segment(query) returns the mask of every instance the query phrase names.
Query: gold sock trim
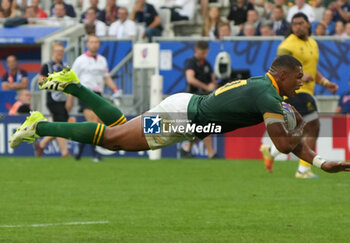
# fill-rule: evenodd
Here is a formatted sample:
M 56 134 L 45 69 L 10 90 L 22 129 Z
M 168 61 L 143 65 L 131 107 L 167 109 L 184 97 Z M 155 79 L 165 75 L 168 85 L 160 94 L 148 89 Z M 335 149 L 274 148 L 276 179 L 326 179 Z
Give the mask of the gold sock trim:
M 97 135 L 99 131 L 101 125 L 99 122 L 95 131 L 95 134 L 93 140 L 93 144 L 97 144 L 95 143 L 96 141 Z
M 124 115 L 122 115 L 117 121 L 109 125 L 108 126 L 108 127 L 112 127 L 119 124 L 119 122 L 123 120 L 124 119 L 126 119 Z
M 101 125 L 101 127 L 98 138 L 96 142 L 96 146 L 97 145 L 99 144 L 103 133 L 105 129 L 105 125 Z

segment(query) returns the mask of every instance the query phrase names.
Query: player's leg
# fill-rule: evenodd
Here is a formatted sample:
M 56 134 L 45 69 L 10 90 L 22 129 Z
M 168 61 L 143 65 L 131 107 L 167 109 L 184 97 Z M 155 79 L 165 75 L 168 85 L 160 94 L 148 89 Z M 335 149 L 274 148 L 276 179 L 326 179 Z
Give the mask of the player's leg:
M 208 152 L 208 158 L 213 158 L 215 156 L 216 158 L 216 155 L 213 148 L 212 143 L 212 136 L 208 136 L 204 138 L 203 141 L 204 144 Z
M 119 126 L 112 127 L 108 127 L 103 124 L 88 122 L 73 123 L 63 122 L 48 122 L 40 112 L 32 112 L 29 118 L 22 125 L 12 137 L 10 145 L 13 149 L 25 141 L 30 143 L 34 142 L 35 138 L 46 136 L 60 137 L 83 143 L 90 144 L 99 145 L 111 150 L 121 149 L 131 151 L 147 150 L 149 147 L 146 139 L 143 135 L 142 126 L 142 121 L 141 116 L 138 117 L 129 122 Z
M 137 151 L 146 150 L 150 149 L 150 148 L 143 132 L 142 127 L 142 116 L 138 116 L 124 124 L 114 127 L 107 127 L 100 145 L 111 150 L 116 150 Z
M 54 102 L 56 103 L 52 104 L 50 111 L 51 112 L 53 117 L 53 121 L 62 122 L 67 122 L 69 118 L 69 116 L 68 112 L 65 107 L 66 102 Z M 63 157 L 67 157 L 70 156 L 70 152 L 69 152 L 66 139 L 57 137 L 56 140 L 60 149 L 62 158 Z
M 42 140 L 38 141 L 37 140 L 34 144 L 35 155 L 39 157 L 42 157 L 43 151 L 46 146 L 55 138 L 53 137 L 44 137 Z
M 87 108 L 84 108 L 83 111 L 84 116 L 86 120 L 86 121 L 91 122 L 98 123 L 102 123 L 102 122 L 92 110 Z M 102 159 L 100 154 L 96 151 L 96 147 L 97 146 L 93 145 L 88 146 L 91 148 L 92 155 L 92 159 L 94 162 L 98 162 Z M 81 157 L 82 151 L 78 151 L 78 154 L 77 159 L 79 159 Z M 84 146 L 79 146 L 79 148 L 84 148 Z
M 192 158 L 196 157 L 192 154 L 191 150 L 192 146 L 197 142 L 193 141 L 188 141 L 179 148 L 180 158 Z
M 260 149 L 259 149 L 262 155 L 264 162 L 265 168 L 270 172 L 274 171 L 273 170 L 273 166 L 274 158 L 277 158 L 275 157 L 281 153 L 277 150 L 277 149 L 268 135 L 266 131 L 263 142 L 263 143 L 260 147 Z
M 122 124 L 126 122 L 126 119 L 123 113 L 116 107 L 103 98 L 81 85 L 74 71 L 70 70 L 63 70 L 63 71 L 49 75 L 39 86 L 40 89 L 52 90 L 61 91 L 68 93 L 78 98 L 86 104 L 90 109 L 94 111 L 97 116 L 108 126 L 113 126 Z

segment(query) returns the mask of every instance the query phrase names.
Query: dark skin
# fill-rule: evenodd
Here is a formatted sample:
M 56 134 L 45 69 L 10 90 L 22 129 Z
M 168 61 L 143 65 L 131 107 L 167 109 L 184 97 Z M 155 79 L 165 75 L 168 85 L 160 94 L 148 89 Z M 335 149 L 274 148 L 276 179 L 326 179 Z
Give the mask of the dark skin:
M 113 127 L 106 127 L 102 142 L 102 146 L 111 150 L 118 150 L 137 151 L 150 149 L 142 130 L 142 117 L 139 116 L 122 125 Z M 292 131 L 288 132 L 283 123 L 272 123 L 267 126 L 267 130 L 272 140 L 279 151 L 286 153 L 292 152 L 299 157 L 311 163 L 316 155 L 316 153 L 312 151 L 302 139 L 302 132 L 305 124 L 300 114 L 294 109 L 296 116 L 298 126 Z M 277 70 L 270 69 L 269 72 L 275 79 L 280 89 L 280 95 L 291 97 L 297 93 L 295 91 L 301 87 L 303 73 L 301 67 L 297 67 L 294 69 L 280 68 Z M 326 162 L 322 166 L 322 170 L 329 172 L 350 171 L 350 163 Z

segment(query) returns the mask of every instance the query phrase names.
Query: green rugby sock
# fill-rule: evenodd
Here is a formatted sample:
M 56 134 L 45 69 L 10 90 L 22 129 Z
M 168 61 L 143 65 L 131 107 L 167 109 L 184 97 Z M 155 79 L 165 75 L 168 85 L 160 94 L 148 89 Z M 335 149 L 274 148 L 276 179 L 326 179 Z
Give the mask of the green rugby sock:
M 36 134 L 40 136 L 46 136 L 61 137 L 83 143 L 93 144 L 97 145 L 101 145 L 106 126 L 102 124 L 98 123 L 86 122 L 73 123 L 63 122 L 38 122 L 36 129 Z
M 91 108 L 98 117 L 102 120 L 105 125 L 110 126 L 120 125 L 126 122 L 126 118 L 122 112 L 116 107 L 110 103 L 102 97 L 96 94 L 82 85 L 71 84 L 67 86 L 63 91 L 70 94 L 78 98 Z

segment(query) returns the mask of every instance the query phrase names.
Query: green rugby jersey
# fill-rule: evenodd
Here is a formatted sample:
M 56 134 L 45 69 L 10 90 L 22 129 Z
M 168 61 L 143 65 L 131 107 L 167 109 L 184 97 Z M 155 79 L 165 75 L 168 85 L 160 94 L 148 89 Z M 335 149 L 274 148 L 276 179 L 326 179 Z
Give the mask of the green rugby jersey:
M 223 133 L 244 127 L 255 125 L 267 118 L 275 118 L 283 120 L 283 115 L 281 106 L 282 98 L 279 94 L 277 83 L 271 75 L 268 72 L 265 76 L 253 77 L 246 80 L 240 80 L 231 82 L 216 90 L 210 94 L 202 96 L 198 95 L 193 95 L 188 106 L 188 118 L 193 123 L 203 125 L 210 123 L 214 123 L 217 125 L 221 125 L 222 129 L 221 132 Z M 198 137 L 202 138 L 209 134 L 196 134 Z

